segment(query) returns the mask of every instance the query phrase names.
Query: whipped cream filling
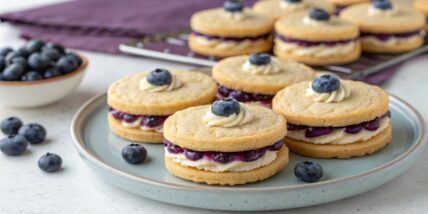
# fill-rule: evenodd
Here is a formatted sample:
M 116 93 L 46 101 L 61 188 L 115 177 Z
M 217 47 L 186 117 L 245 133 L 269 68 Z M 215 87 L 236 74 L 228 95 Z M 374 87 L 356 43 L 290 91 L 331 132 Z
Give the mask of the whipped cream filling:
M 192 167 L 203 170 L 217 172 L 237 172 L 248 171 L 267 165 L 271 163 L 276 159 L 277 155 L 277 151 L 266 151 L 264 155 L 256 160 L 255 161 L 247 162 L 236 160 L 230 162 L 225 164 L 216 162 L 208 159 L 204 157 L 204 158 L 194 161 L 190 160 L 185 157 L 184 153 L 175 154 L 171 153 L 165 148 L 165 156 L 169 158 L 176 163 L 183 165 L 183 166 Z
M 284 10 L 286 10 L 292 12 L 298 11 L 304 9 L 308 7 L 308 3 L 307 5 L 303 0 L 300 2 L 296 2 L 294 3 L 282 0 L 281 0 L 279 4 L 280 8 Z
M 170 84 L 166 85 L 154 85 L 148 82 L 146 78 L 140 80 L 140 86 L 139 84 L 140 90 L 154 93 L 158 92 L 162 92 L 171 91 L 179 88 L 182 86 L 182 82 L 177 78 L 176 79 L 175 75 L 172 75 L 172 80 Z
M 232 114 L 226 117 L 216 115 L 209 109 L 203 117 L 202 120 L 210 127 L 222 127 L 226 128 L 238 126 L 243 125 L 253 120 L 254 115 L 253 114 L 246 106 L 246 105 L 242 103 L 238 103 L 240 104 L 240 112 L 237 114 Z
M 385 117 L 379 121 L 380 126 L 377 130 L 373 131 L 365 130 L 365 129 L 355 134 L 350 134 L 345 132 L 345 128 L 336 129 L 330 134 L 317 137 L 309 138 L 305 136 L 305 130 L 287 130 L 287 137 L 298 140 L 315 144 L 348 144 L 353 143 L 358 141 L 362 141 L 370 139 L 378 134 L 384 130 L 389 126 L 390 122 L 390 117 Z
M 328 103 L 335 102 L 339 102 L 350 96 L 350 90 L 348 86 L 343 82 L 341 82 L 340 87 L 336 90 L 330 93 L 319 93 L 313 90 L 312 85 L 312 83 L 309 83 L 309 86 L 306 91 L 306 96 L 311 98 L 316 102 L 323 102 Z
M 338 56 L 346 54 L 353 51 L 357 44 L 354 40 L 347 43 L 343 44 L 339 43 L 334 45 L 328 45 L 322 44 L 306 47 L 298 45 L 299 44 L 285 42 L 277 38 L 275 42 L 277 48 L 282 51 L 300 56 L 311 56 L 323 58 L 324 57 Z
M 370 16 L 381 17 L 390 17 L 394 16 L 398 14 L 398 11 L 395 9 L 394 8 L 385 10 L 379 9 L 373 6 L 372 6 L 368 9 L 368 13 Z
M 366 35 L 362 36 L 361 39 L 362 44 L 372 44 L 376 45 L 393 46 L 401 44 L 412 43 L 424 37 L 425 35 L 425 31 L 421 30 L 419 34 L 417 34 L 407 37 L 403 37 L 391 35 L 386 39 L 380 39 L 376 36 Z
M 269 63 L 264 65 L 257 65 L 251 64 L 249 60 L 246 61 L 242 66 L 242 70 L 247 73 L 258 75 L 266 75 L 279 73 L 282 69 L 282 66 L 278 59 L 274 58 L 276 57 L 271 57 L 271 59 Z
M 131 122 L 127 122 L 123 120 L 121 120 L 121 124 L 123 127 L 132 129 L 134 128 L 138 128 L 143 131 L 153 131 L 161 133 L 163 132 L 163 124 L 153 127 L 151 127 L 143 125 L 142 124 L 143 117 L 139 116 L 135 121 Z
M 256 46 L 263 45 L 268 39 L 265 38 L 251 39 L 250 38 L 241 40 L 225 40 L 213 38 L 208 39 L 208 38 L 201 36 L 199 36 L 195 35 L 195 42 L 199 45 L 215 49 L 222 50 L 227 50 L 236 49 L 240 50 L 245 49 Z

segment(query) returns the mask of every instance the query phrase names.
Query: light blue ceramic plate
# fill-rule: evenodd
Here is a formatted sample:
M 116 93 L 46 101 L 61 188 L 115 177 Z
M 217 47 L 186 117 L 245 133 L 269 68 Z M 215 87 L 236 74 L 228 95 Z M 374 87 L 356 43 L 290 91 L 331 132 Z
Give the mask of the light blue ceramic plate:
M 377 187 L 389 181 L 403 172 L 420 156 L 427 141 L 426 130 L 422 117 L 413 107 L 392 95 L 390 109 L 392 114 L 393 132 L 393 141 L 381 151 L 369 156 L 344 160 L 315 160 L 323 166 L 324 176 L 320 182 L 311 184 L 299 182 L 293 174 L 293 167 L 297 162 L 314 159 L 291 154 L 290 163 L 287 168 L 277 175 L 263 182 L 241 186 L 231 187 L 211 186 L 189 182 L 172 176 L 164 169 L 163 152 L 163 146 L 146 144 L 149 159 L 140 165 L 129 165 L 121 157 L 121 149 L 130 142 L 117 137 L 108 130 L 107 117 L 106 95 L 104 94 L 90 100 L 79 110 L 74 119 L 71 130 L 75 145 L 81 156 L 95 172 L 99 174 L 101 178 L 114 185 L 144 197 L 168 203 L 192 207 L 222 210 L 245 211 L 254 211 L 284 209 L 308 206 L 334 201 L 355 195 Z

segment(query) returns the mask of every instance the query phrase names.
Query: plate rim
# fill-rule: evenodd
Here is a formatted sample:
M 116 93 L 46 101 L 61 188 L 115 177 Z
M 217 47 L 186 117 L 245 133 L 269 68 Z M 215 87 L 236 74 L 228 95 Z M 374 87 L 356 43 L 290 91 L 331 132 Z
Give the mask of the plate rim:
M 285 192 L 298 189 L 308 189 L 345 182 L 351 180 L 361 177 L 369 176 L 385 169 L 393 166 L 399 162 L 413 154 L 416 149 L 422 146 L 427 141 L 426 124 L 421 114 L 408 102 L 394 95 L 389 94 L 390 98 L 394 99 L 409 109 L 416 116 L 420 131 L 416 138 L 416 143 L 411 146 L 406 152 L 380 166 L 361 173 L 340 178 L 317 182 L 298 185 L 294 185 L 283 187 L 244 187 L 240 186 L 240 188 L 223 186 L 191 186 L 166 182 L 139 176 L 129 172 L 125 172 L 115 167 L 109 165 L 101 160 L 86 147 L 79 131 L 80 127 L 78 122 L 90 106 L 100 99 L 107 97 L 107 93 L 103 92 L 89 99 L 78 109 L 73 118 L 71 124 L 71 135 L 74 145 L 82 157 L 94 164 L 119 176 L 125 177 L 132 180 L 153 185 L 180 190 L 192 191 L 229 192 L 250 193 L 265 192 Z

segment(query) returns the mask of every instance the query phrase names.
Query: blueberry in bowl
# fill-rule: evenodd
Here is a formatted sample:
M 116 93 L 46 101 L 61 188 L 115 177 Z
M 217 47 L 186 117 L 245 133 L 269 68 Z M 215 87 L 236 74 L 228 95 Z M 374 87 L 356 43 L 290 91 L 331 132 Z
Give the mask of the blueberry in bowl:
M 9 47 L 0 47 L 0 105 L 9 107 L 26 108 L 42 106 L 53 103 L 60 100 L 65 97 L 78 87 L 84 75 L 84 72 L 88 64 L 88 60 L 82 55 L 69 51 L 59 44 L 51 43 L 47 43 L 37 40 L 31 40 L 26 44 L 16 49 Z

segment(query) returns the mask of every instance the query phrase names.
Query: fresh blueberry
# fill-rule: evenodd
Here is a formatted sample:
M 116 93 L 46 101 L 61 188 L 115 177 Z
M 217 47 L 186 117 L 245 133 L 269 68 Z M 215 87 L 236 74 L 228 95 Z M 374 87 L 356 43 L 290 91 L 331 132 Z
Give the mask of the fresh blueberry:
M 1 131 L 5 134 L 8 135 L 16 135 L 23 124 L 21 120 L 19 118 L 15 117 L 10 117 L 1 121 L 0 126 Z
M 216 152 L 211 155 L 211 156 L 214 161 L 225 164 L 226 163 L 228 163 L 232 161 L 233 159 L 233 155 L 229 153 L 220 152 Z
M 60 156 L 56 154 L 50 153 L 49 152 L 39 158 L 38 163 L 38 167 L 42 170 L 49 173 L 55 172 L 61 169 L 62 164 L 62 160 Z
M 171 74 L 168 70 L 159 68 L 152 71 L 148 74 L 146 78 L 149 83 L 155 85 L 161 86 L 162 85 L 168 85 L 172 82 L 172 78 Z
M 42 125 L 35 123 L 31 123 L 25 125 L 20 128 L 18 134 L 22 135 L 32 144 L 39 144 L 43 142 L 46 138 L 47 133 L 45 129 Z
M 268 147 L 268 150 L 273 151 L 278 151 L 282 148 L 283 144 L 283 141 L 282 140 L 277 142 L 276 143 Z
M 147 150 L 140 144 L 130 144 L 122 149 L 122 151 L 121 151 L 123 159 L 127 162 L 131 164 L 137 164 L 141 163 L 146 159 L 147 155 Z
M 240 106 L 239 102 L 235 100 L 230 98 L 225 98 L 227 99 L 218 100 L 213 103 L 211 107 L 211 111 L 216 115 L 226 117 L 233 114 L 239 114 L 240 110 Z
M 142 120 L 141 125 L 148 127 L 155 127 L 159 126 L 163 124 L 167 117 L 163 116 L 144 116 Z
M 121 112 L 116 110 L 112 110 L 111 113 L 111 114 L 113 117 L 114 118 L 117 120 L 122 120 L 122 118 L 124 114 L 124 113 Z
M 382 10 L 391 10 L 393 7 L 390 1 L 388 0 L 373 0 L 372 3 L 375 8 Z
M 50 42 L 49 42 L 47 43 L 46 43 L 44 47 L 43 46 L 43 50 L 45 48 L 51 49 L 55 49 L 61 53 L 62 54 L 66 53 L 65 52 L 65 48 L 61 45 Z
M 1 140 L 0 143 L 0 150 L 5 154 L 11 156 L 16 156 L 21 154 L 25 152 L 28 146 L 28 142 L 24 136 L 20 135 L 9 135 L 8 137 Z
M 44 46 L 44 42 L 43 42 L 39 40 L 32 40 L 28 42 L 25 46 L 26 49 L 31 53 L 33 53 L 41 51 L 42 47 Z
M 129 114 L 123 114 L 122 119 L 124 122 L 129 123 L 135 122 L 138 118 L 138 116 Z
M 21 47 L 16 50 L 16 51 L 18 55 L 23 57 L 25 58 L 29 57 L 31 53 L 24 47 Z
M 44 56 L 39 53 L 32 53 L 28 59 L 28 65 L 33 69 L 40 72 L 44 71 L 49 68 L 51 62 L 50 62 L 49 58 L 48 58 Z
M 23 67 L 25 68 L 23 69 L 27 68 L 27 61 L 24 57 L 20 56 L 18 56 L 16 57 L 10 60 L 12 61 L 8 62 L 11 64 L 19 64 Z
M 330 134 L 334 131 L 334 128 L 332 127 L 308 127 L 305 132 L 305 137 L 310 138 L 318 137 Z
M 376 119 L 368 122 L 364 124 L 364 129 L 370 131 L 376 131 L 380 126 L 380 121 L 377 117 Z
M 6 65 L 10 65 L 14 63 L 12 62 L 14 58 L 19 57 L 23 57 L 21 56 L 17 53 L 18 52 L 12 51 L 8 53 L 5 58 Z
M 363 124 L 356 124 L 358 125 L 353 125 L 345 127 L 345 132 L 349 134 L 356 134 L 363 130 L 364 126 Z
M 5 80 L 8 81 L 16 81 L 20 80 L 22 75 L 24 74 L 25 70 L 25 68 L 20 64 L 13 64 L 11 65 L 6 67 L 4 70 L 2 75 Z
M 184 152 L 184 150 L 179 146 L 172 144 L 168 144 L 167 148 L 168 152 L 175 154 L 178 154 Z
M 190 160 L 195 161 L 200 159 L 203 158 L 203 154 L 204 153 L 195 151 L 187 150 L 184 153 L 185 157 Z
M 314 162 L 309 161 L 305 161 L 295 165 L 294 172 L 295 176 L 301 181 L 311 183 L 316 182 L 320 180 L 323 174 L 323 170 L 320 164 Z
M 2 56 L 0 56 L 0 72 L 3 71 L 6 66 L 6 62 L 4 57 Z
M 0 49 L 0 56 L 4 56 L 2 57 L 8 56 L 6 55 L 14 50 L 10 47 L 4 47 Z
M 60 76 L 63 74 L 55 67 L 48 69 L 47 71 L 43 73 L 43 78 L 46 79 L 54 78 L 55 77 Z
M 231 93 L 230 91 L 229 97 L 230 97 L 237 100 L 237 101 L 242 102 L 248 102 L 252 100 L 252 98 L 251 94 L 240 91 L 232 91 Z
M 229 12 L 239 12 L 243 11 L 244 7 L 244 6 L 241 1 L 237 0 L 226 0 L 228 1 L 224 2 L 223 6 L 224 10 L 228 11 Z
M 244 152 L 243 152 L 242 156 L 242 160 L 246 162 L 249 162 L 254 161 L 258 159 L 264 155 L 266 151 L 265 149 L 254 149 L 256 150 L 252 150 Z
M 311 86 L 314 91 L 320 93 L 328 93 L 332 92 L 336 90 L 340 87 L 340 80 L 336 77 L 332 75 L 323 75 L 315 78 L 312 82 Z
M 251 54 L 249 57 L 249 62 L 254 65 L 264 65 L 268 64 L 271 60 L 271 56 L 269 54 L 263 53 L 257 53 L 255 54 Z
M 73 53 L 68 53 L 66 56 L 68 59 L 74 61 L 77 65 L 77 67 L 81 65 L 82 61 L 82 60 L 77 54 Z
M 57 61 L 55 67 L 59 69 L 58 70 L 64 74 L 69 73 L 77 69 L 79 65 L 77 61 L 71 57 L 63 56 Z
M 283 0 L 290 3 L 299 3 L 303 0 Z
M 62 56 L 60 52 L 56 49 L 52 48 L 47 48 L 45 46 L 42 50 L 41 55 L 51 60 L 52 61 L 56 61 Z
M 330 14 L 326 11 L 322 9 L 318 8 L 312 8 L 309 12 L 309 14 L 310 18 L 321 21 L 325 21 L 329 20 L 330 16 Z
M 32 71 L 25 73 L 21 78 L 22 81 L 32 81 L 39 80 L 43 79 L 43 76 L 39 73 L 35 71 Z

